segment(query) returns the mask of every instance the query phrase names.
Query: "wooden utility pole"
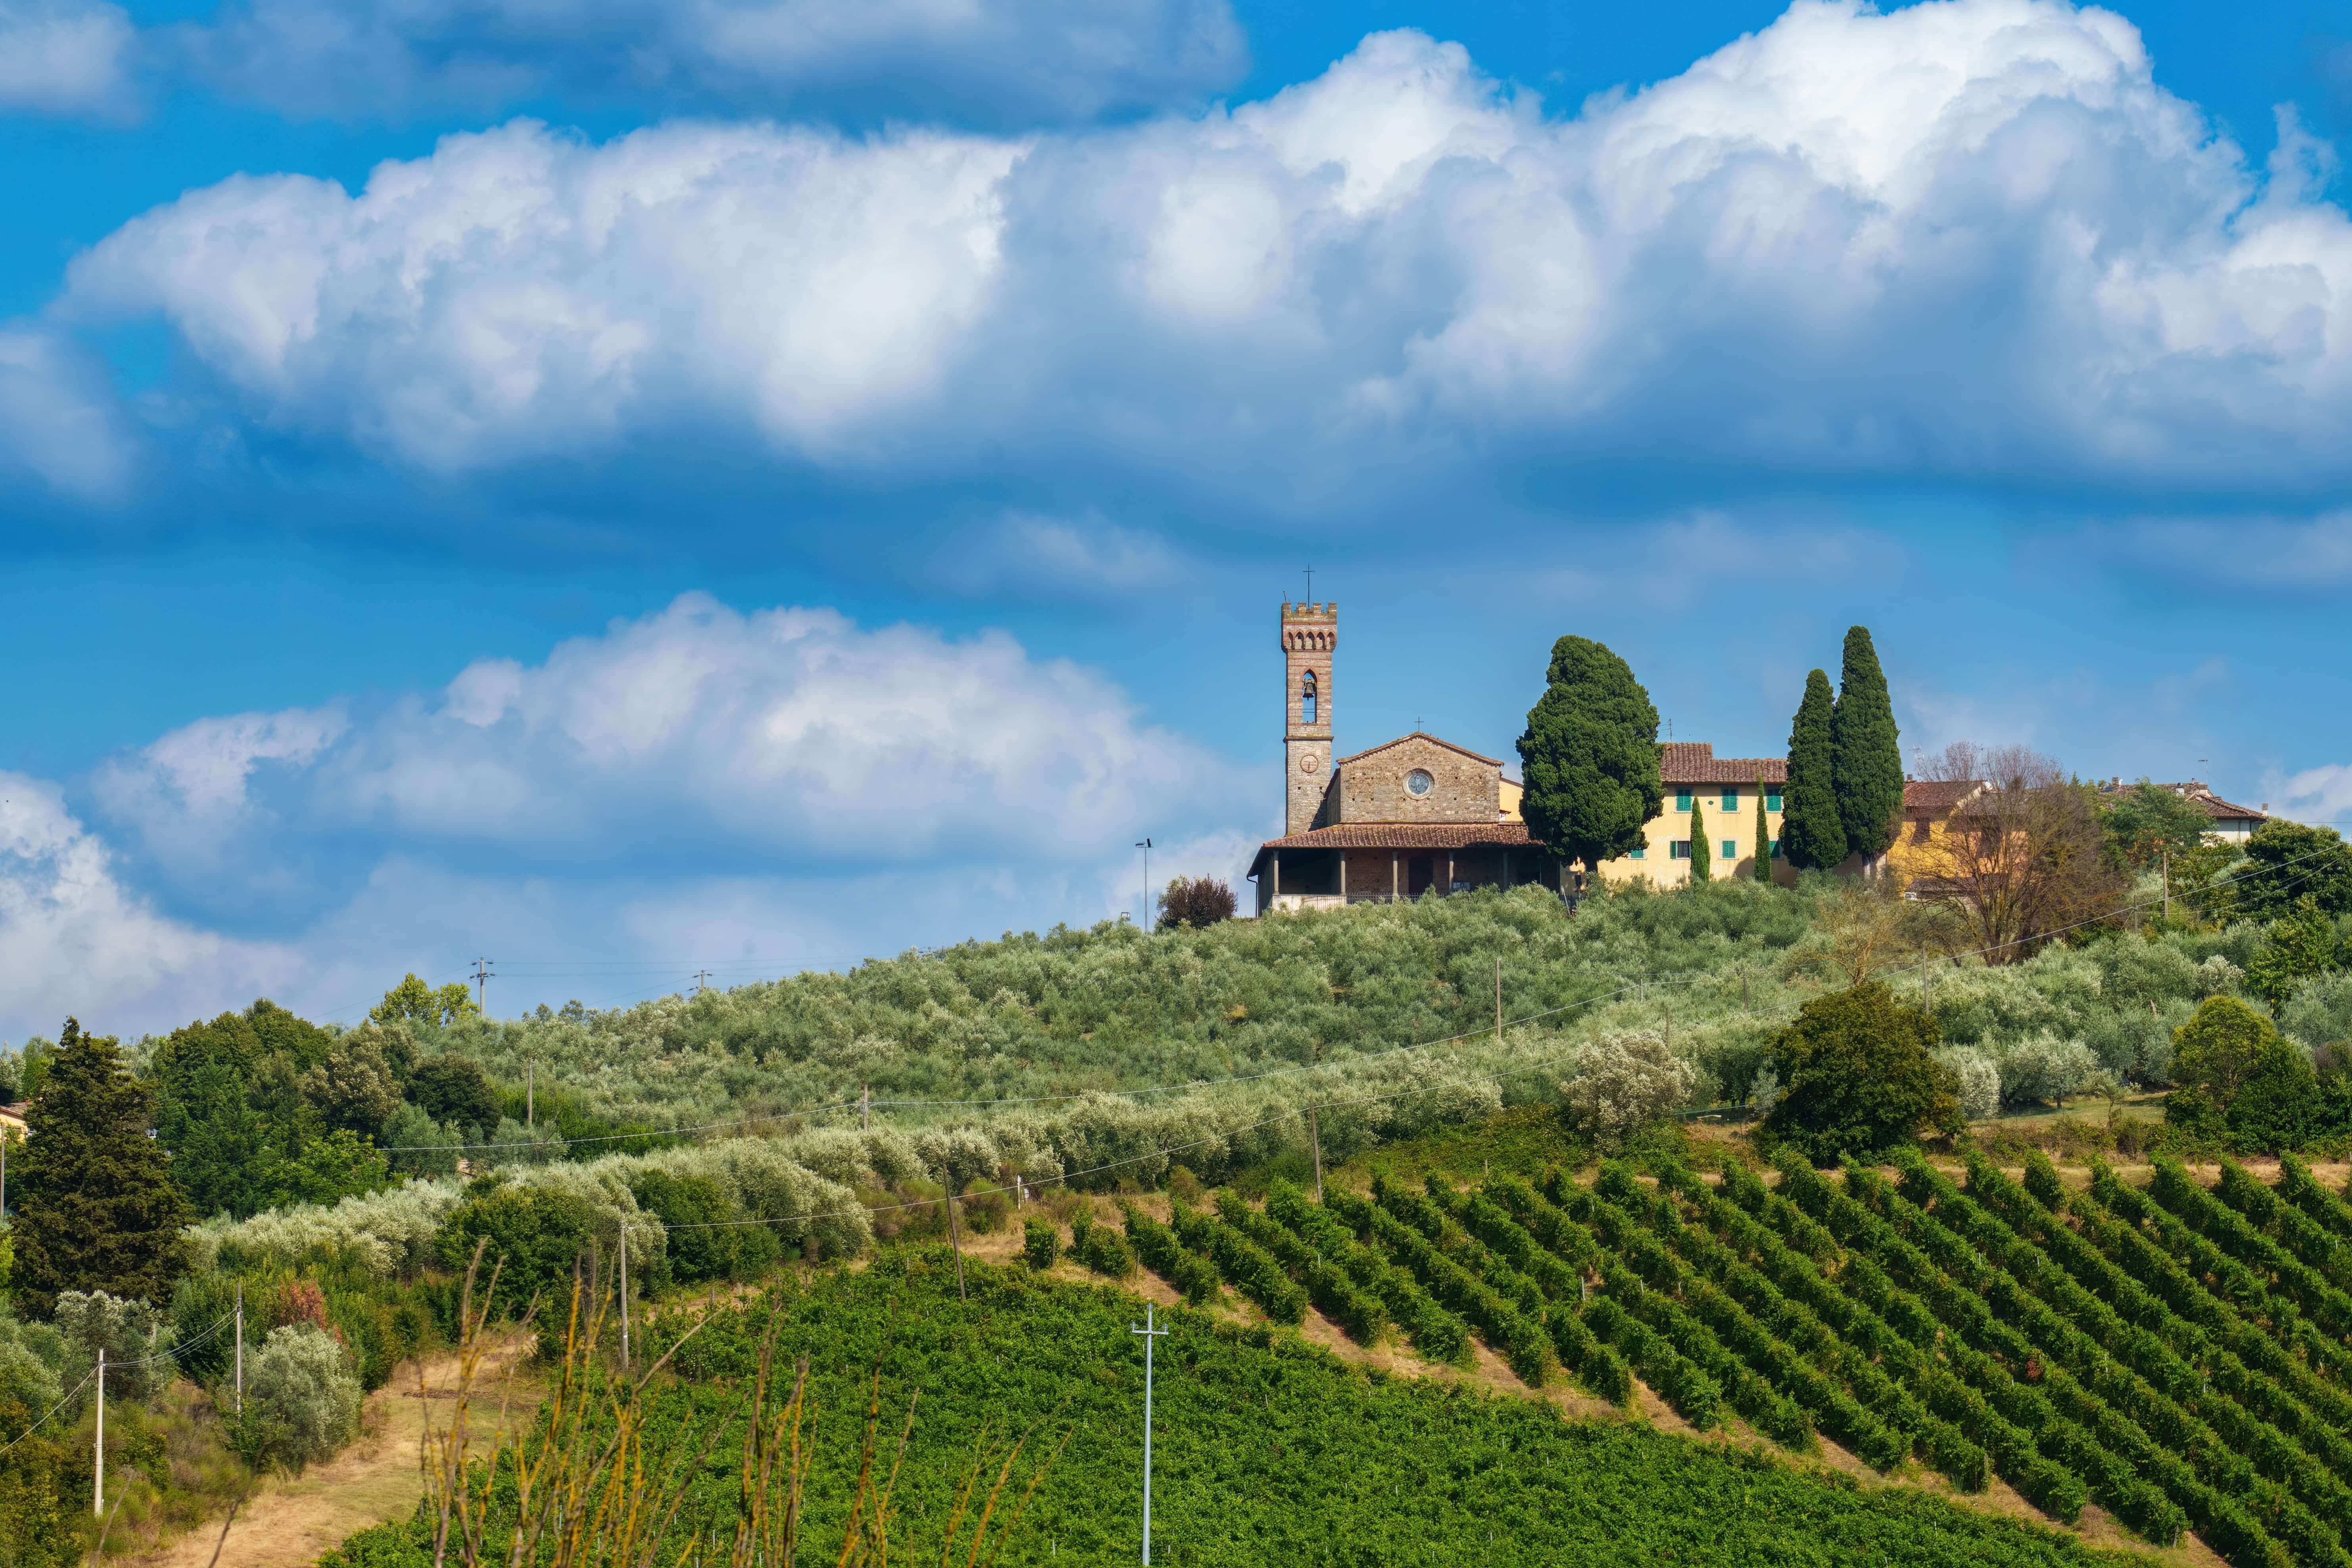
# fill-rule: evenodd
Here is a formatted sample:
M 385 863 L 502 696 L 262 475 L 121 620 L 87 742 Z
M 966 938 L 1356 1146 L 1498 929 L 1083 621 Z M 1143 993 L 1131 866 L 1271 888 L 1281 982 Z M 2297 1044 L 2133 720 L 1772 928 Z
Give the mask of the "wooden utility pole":
M 235 1398 L 236 1413 L 241 1415 L 243 1412 L 242 1394 L 243 1379 L 242 1373 L 244 1340 L 243 1331 L 242 1283 L 240 1279 L 236 1287 Z
M 96 1374 L 97 1385 L 96 1422 L 94 1442 L 93 1517 L 102 1517 L 104 1510 L 103 1478 L 103 1451 L 105 1412 L 105 1380 L 106 1362 L 105 1348 L 99 1348 Z
M 535 1128 L 535 1064 L 528 1058 L 526 1064 L 526 1128 Z
M 1502 959 L 1498 956 L 1495 962 L 1495 1033 L 1497 1045 L 1501 1044 L 1503 1033 Z
M 2170 910 L 2168 868 L 2168 847 L 2160 850 L 2160 866 L 2162 877 L 2163 899 L 2163 912 L 2166 922 L 2169 923 Z
M 860 1101 L 861 1131 L 870 1131 L 870 1085 L 862 1085 Z
M 627 1265 L 627 1226 L 624 1223 L 620 1227 L 618 1265 L 621 1301 L 621 1356 L 623 1373 L 627 1373 L 630 1363 L 630 1310 Z

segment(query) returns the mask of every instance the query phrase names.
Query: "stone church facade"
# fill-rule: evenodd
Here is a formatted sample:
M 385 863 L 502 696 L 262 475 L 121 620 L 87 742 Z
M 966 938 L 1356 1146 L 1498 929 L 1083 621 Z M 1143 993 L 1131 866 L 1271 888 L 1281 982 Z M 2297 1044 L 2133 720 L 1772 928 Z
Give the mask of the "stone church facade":
M 1247 875 L 1256 883 L 1256 911 L 1341 905 L 1532 883 L 1558 890 L 1561 871 L 1520 819 L 1520 782 L 1505 772 L 1505 763 L 1420 731 L 1347 756 L 1334 758 L 1333 674 L 1338 636 L 1336 603 L 1284 603 L 1279 620 L 1285 667 L 1285 835 L 1260 846 Z M 1784 758 L 1715 758 L 1709 743 L 1683 742 L 1661 746 L 1664 810 L 1644 827 L 1644 843 L 1631 854 L 1601 864 L 1599 874 L 1606 880 L 1677 884 L 1690 876 L 1690 813 L 1697 806 L 1717 879 L 1750 875 L 1760 852 L 1781 880 L 1792 876 L 1778 851 Z M 1766 810 L 1766 837 L 1758 843 L 1754 812 L 1760 792 Z

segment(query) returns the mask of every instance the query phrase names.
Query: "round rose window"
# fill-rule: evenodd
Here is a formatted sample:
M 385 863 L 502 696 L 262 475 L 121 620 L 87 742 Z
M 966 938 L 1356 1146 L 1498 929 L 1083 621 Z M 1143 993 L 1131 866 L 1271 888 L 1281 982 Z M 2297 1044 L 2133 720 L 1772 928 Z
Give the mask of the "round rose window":
M 1426 795 L 1433 786 L 1433 777 L 1425 770 L 1414 769 L 1405 776 L 1404 785 L 1409 794 L 1417 797 Z

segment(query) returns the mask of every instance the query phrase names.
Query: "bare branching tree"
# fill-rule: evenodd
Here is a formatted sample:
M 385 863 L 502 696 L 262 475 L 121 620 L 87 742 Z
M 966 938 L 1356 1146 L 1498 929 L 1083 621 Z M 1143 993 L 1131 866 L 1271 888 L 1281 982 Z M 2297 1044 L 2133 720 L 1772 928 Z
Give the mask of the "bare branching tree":
M 1918 847 L 1912 897 L 1953 910 L 1966 923 L 1970 942 L 1990 963 L 2017 963 L 2060 932 L 2113 915 L 2127 888 L 2127 877 L 2105 854 L 2100 818 L 2089 787 L 2067 778 L 2053 759 L 2022 746 L 1987 748 L 1958 742 L 1924 765 L 1922 776 L 1930 781 L 1980 782 L 1983 787 L 1961 798 L 1927 843 Z

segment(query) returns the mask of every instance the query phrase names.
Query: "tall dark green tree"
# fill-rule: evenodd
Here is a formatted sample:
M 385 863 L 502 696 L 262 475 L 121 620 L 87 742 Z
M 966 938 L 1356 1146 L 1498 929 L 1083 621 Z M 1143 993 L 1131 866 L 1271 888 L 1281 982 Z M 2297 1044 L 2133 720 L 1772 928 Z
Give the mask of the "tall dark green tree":
M 1843 646 L 1841 681 L 1832 720 L 1833 749 L 1832 779 L 1847 853 L 1874 858 L 1886 851 L 1899 828 L 1904 801 L 1904 777 L 1899 742 L 1887 686 L 1867 628 L 1857 626 L 1849 628 Z
M 1784 790 L 1781 839 L 1784 857 L 1798 868 L 1831 868 L 1843 860 L 1848 850 L 1834 785 L 1835 745 L 1834 733 L 1835 700 L 1825 671 L 1817 668 L 1809 673 L 1804 695 L 1792 722 L 1788 758 L 1788 779 Z
M 1694 794 L 1688 826 L 1690 850 L 1690 879 L 1694 882 L 1705 882 L 1711 879 L 1711 854 L 1698 797 Z
M 1766 804 L 1766 792 L 1764 780 L 1759 776 L 1756 783 L 1753 875 L 1757 880 L 1769 882 L 1772 879 L 1769 825 Z
M 1550 656 L 1546 693 L 1528 713 L 1527 729 L 1517 743 L 1526 782 L 1520 809 L 1528 829 L 1560 861 L 1582 864 L 1589 872 L 1641 844 L 1643 826 L 1660 814 L 1664 800 L 1656 709 L 1625 661 L 1601 643 L 1568 635 L 1558 639 Z
M 36 1315 L 47 1316 L 63 1291 L 102 1289 L 112 1295 L 164 1303 L 184 1260 L 180 1228 L 189 1215 L 169 1176 L 166 1151 L 147 1134 L 154 1103 L 149 1088 L 134 1078 L 115 1039 L 85 1035 L 75 1019 L 67 1019 L 40 1098 L 28 1115 L 26 1143 L 11 1178 L 15 1258 L 13 1279 L 20 1301 Z

